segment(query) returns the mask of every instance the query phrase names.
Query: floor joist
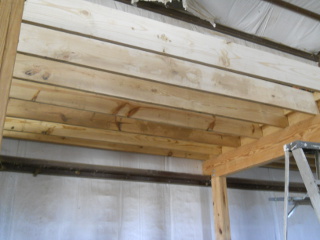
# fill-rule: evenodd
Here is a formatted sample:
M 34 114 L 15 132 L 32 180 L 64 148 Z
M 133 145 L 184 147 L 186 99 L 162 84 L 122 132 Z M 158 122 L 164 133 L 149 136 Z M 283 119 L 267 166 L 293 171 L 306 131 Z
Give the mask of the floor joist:
M 244 136 L 256 139 L 262 137 L 262 132 L 260 126 L 254 123 L 200 113 L 185 111 L 178 109 L 165 107 L 117 98 L 65 88 L 31 82 L 13 79 L 11 88 L 10 97 L 18 99 L 59 106 L 100 113 L 118 116 L 167 124 L 173 125 L 177 127 L 183 127 L 236 136 Z
M 10 99 L 8 105 L 7 116 L 12 117 L 42 121 L 47 121 L 66 124 L 70 125 L 109 130 L 155 136 L 171 138 L 180 140 L 225 146 L 235 147 L 240 146 L 240 139 L 236 137 L 218 134 L 211 132 L 194 129 L 178 127 L 171 125 L 139 120 L 125 117 L 121 117 L 99 113 L 57 106 L 45 104 L 36 103 L 32 101 L 26 101 L 15 99 Z
M 81 138 L 89 140 L 102 141 L 125 144 L 132 145 L 140 145 L 150 147 L 156 147 L 166 149 L 171 149 L 180 151 L 193 152 L 213 155 L 217 155 L 221 153 L 221 147 L 216 145 L 179 140 L 168 138 L 137 134 L 113 131 L 100 129 L 75 126 L 50 122 L 32 120 L 7 117 L 5 123 L 4 129 L 22 132 L 57 136 L 64 137 Z
M 77 146 L 82 147 L 107 150 L 137 153 L 156 155 L 165 156 L 170 156 L 174 157 L 192 159 L 201 160 L 205 160 L 209 158 L 209 154 L 181 151 L 169 148 L 170 149 L 164 149 L 156 147 L 151 147 L 140 145 L 131 145 L 111 142 L 103 141 L 90 140 L 81 138 L 65 137 L 33 133 L 13 131 L 11 130 L 3 130 L 3 136 L 7 138 L 14 139 L 19 139 L 31 141 L 51 143 L 63 145 Z

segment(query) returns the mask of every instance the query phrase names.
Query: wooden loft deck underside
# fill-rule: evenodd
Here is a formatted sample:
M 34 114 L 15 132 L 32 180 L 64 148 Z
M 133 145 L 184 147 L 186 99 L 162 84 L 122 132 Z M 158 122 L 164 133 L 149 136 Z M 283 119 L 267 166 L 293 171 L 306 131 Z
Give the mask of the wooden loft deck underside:
M 204 164 L 204 174 L 211 174 L 214 169 L 222 176 L 248 167 L 265 164 L 282 156 L 282 145 L 293 140 L 320 141 L 320 118 L 317 103 L 320 98 L 320 68 L 258 50 L 252 49 L 216 38 L 123 12 L 76 0 L 27 0 L 25 6 L 4 129 L 4 137 L 114 150 L 207 160 Z M 281 162 L 275 162 L 272 166 L 280 166 Z

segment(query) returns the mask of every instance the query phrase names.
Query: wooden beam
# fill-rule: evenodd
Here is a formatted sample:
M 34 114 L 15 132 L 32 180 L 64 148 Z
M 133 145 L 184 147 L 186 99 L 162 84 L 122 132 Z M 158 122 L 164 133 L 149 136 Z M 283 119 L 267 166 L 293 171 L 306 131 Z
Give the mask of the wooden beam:
M 24 4 L 24 0 L 0 0 L 0 65 L 0 126 L 0 148 L 1 150 L 2 136 L 3 126 L 6 113 L 7 105 L 11 82 L 13 70 L 16 54 L 17 46 L 20 32 L 20 28 L 22 19 L 22 15 Z
M 115 131 L 83 127 L 49 122 L 30 120 L 7 117 L 5 121 L 5 130 L 11 130 L 32 133 L 51 135 L 63 137 L 80 138 L 91 140 L 102 141 L 143 146 L 153 147 L 183 151 L 217 155 L 221 153 L 221 147 L 215 145 L 209 144 L 198 143 L 168 138 L 143 135 L 127 133 Z
M 226 96 L 255 102 L 293 110 L 315 114 L 320 113 L 315 103 L 312 93 L 278 84 L 265 81 L 210 67 L 177 59 L 170 57 L 143 51 L 79 36 L 26 24 L 22 24 L 20 43 L 18 49 L 23 52 L 51 58 L 109 71 L 177 86 Z M 123 79 L 125 77 L 109 73 L 105 73 L 106 77 L 110 81 L 119 78 Z M 131 77 L 130 81 L 134 81 Z
M 211 132 L 195 129 L 179 127 L 166 124 L 139 120 L 119 116 L 86 111 L 63 107 L 45 104 L 36 103 L 32 101 L 26 101 L 14 99 L 10 99 L 8 105 L 7 116 L 12 117 L 42 121 L 47 121 L 85 127 L 109 130 L 155 136 L 187 141 L 226 146 L 235 147 L 240 145 L 240 139 L 237 137 L 222 135 Z
M 282 127 L 287 126 L 287 120 L 282 109 L 270 106 L 259 104 L 198 91 L 185 88 L 143 80 L 121 75 L 114 74 L 52 61 L 47 61 L 40 59 L 31 58 L 19 55 L 14 76 L 38 82 L 44 83 L 102 94 L 115 97 L 119 97 L 131 100 L 149 103 L 191 111 L 228 117 L 240 120 L 252 121 Z M 118 66 L 123 68 L 128 65 L 124 62 Z M 90 62 L 95 60 L 97 56 L 93 54 Z M 108 53 L 102 57 L 107 60 Z M 35 44 L 31 41 L 27 46 Z M 108 66 L 113 63 L 104 63 Z M 166 78 L 165 74 L 161 77 Z
M 189 152 L 170 149 L 163 149 L 154 147 L 150 147 L 139 145 L 129 145 L 125 144 L 102 141 L 98 141 L 78 138 L 56 136 L 33 133 L 13 131 L 11 130 L 3 130 L 3 136 L 7 138 L 27 140 L 30 141 L 44 142 L 65 145 L 77 146 L 90 148 L 101 149 L 116 151 L 129 152 L 146 154 L 177 157 L 180 158 L 184 158 L 202 160 L 208 159 L 208 155 L 206 154 Z
M 226 177 L 212 177 L 211 181 L 212 187 L 213 200 L 214 212 L 215 238 L 217 240 L 231 240 L 230 227 L 230 223 L 228 205 L 227 188 Z
M 32 0 L 27 3 L 26 11 L 24 15 L 25 20 L 46 25 L 65 30 L 87 35 L 95 38 L 113 42 L 118 42 L 138 48 L 169 55 L 188 60 L 202 63 L 252 75 L 265 79 L 316 90 L 320 90 L 320 83 L 317 78 L 320 74 L 320 69 L 316 67 L 283 57 L 237 44 L 212 36 L 206 35 L 185 29 L 127 13 L 86 2 L 81 2 L 74 0 L 67 1 L 59 0 L 52 1 L 48 0 Z M 93 19 L 99 19 L 99 21 L 93 21 Z
M 257 139 L 262 136 L 262 132 L 258 124 L 220 117 L 211 115 L 185 111 L 132 101 L 91 93 L 64 88 L 13 79 L 11 88 L 10 97 L 42 103 L 57 105 L 81 110 L 109 114 L 136 119 L 145 120 L 149 121 L 202 130 L 223 134 L 238 136 L 245 136 Z
M 320 115 L 308 119 L 288 127 L 284 129 L 264 137 L 254 142 L 242 146 L 233 151 L 228 152 L 219 156 L 219 157 L 206 161 L 203 165 L 203 170 L 204 174 L 211 174 L 214 172 L 215 176 L 225 176 L 249 168 L 269 163 L 273 160 L 281 158 L 284 156 L 283 145 L 298 140 L 304 141 L 319 142 L 320 140 Z
M 1 21 L 0 30 L 0 69 L 1 69 L 3 58 L 4 53 L 7 42 L 8 29 L 9 27 L 10 17 L 12 4 L 11 2 L 7 0 L 5 1 L 1 0 L 0 3 L 0 23 Z

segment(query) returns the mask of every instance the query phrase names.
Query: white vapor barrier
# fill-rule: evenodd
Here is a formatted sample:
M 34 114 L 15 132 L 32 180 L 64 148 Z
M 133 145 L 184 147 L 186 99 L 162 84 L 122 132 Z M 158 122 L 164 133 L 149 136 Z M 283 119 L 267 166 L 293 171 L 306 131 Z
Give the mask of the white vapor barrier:
M 97 239 L 120 240 L 125 239 L 136 240 L 154 240 L 158 239 L 179 240 L 205 240 L 214 239 L 211 188 L 189 186 L 92 179 L 38 175 L 34 177 L 30 174 L 0 172 L 0 239 L 9 240 L 42 239 L 51 240 L 80 240 Z M 201 174 L 201 161 L 93 149 L 5 139 L 3 145 L 1 154 L 6 155 L 52 160 L 115 166 L 171 171 Z M 269 202 L 268 197 L 282 197 L 282 193 L 236 190 L 228 189 L 230 212 L 232 239 L 237 240 L 258 240 L 282 239 L 282 202 Z M 289 240 L 299 239 L 310 240 L 317 239 L 320 233 L 320 225 L 317 221 L 315 214 L 310 206 L 300 206 L 289 220 Z M 259 168 L 239 173 L 235 176 L 255 179 L 276 180 L 283 180 L 283 171 Z M 292 173 L 292 180 L 299 181 L 298 173 Z M 303 196 L 303 194 L 294 194 L 294 196 Z

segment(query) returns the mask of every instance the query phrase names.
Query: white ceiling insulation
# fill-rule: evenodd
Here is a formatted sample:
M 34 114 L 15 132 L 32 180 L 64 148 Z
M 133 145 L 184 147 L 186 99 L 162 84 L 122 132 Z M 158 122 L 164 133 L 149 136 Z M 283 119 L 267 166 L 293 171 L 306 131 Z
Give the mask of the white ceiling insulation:
M 213 24 L 218 23 L 248 33 L 252 34 L 299 49 L 305 51 L 317 54 L 320 50 L 320 22 L 310 18 L 288 10 L 277 6 L 267 2 L 254 0 L 184 0 L 187 11 L 201 18 L 209 21 Z M 320 0 L 289 0 L 290 3 L 313 12 L 320 14 Z

